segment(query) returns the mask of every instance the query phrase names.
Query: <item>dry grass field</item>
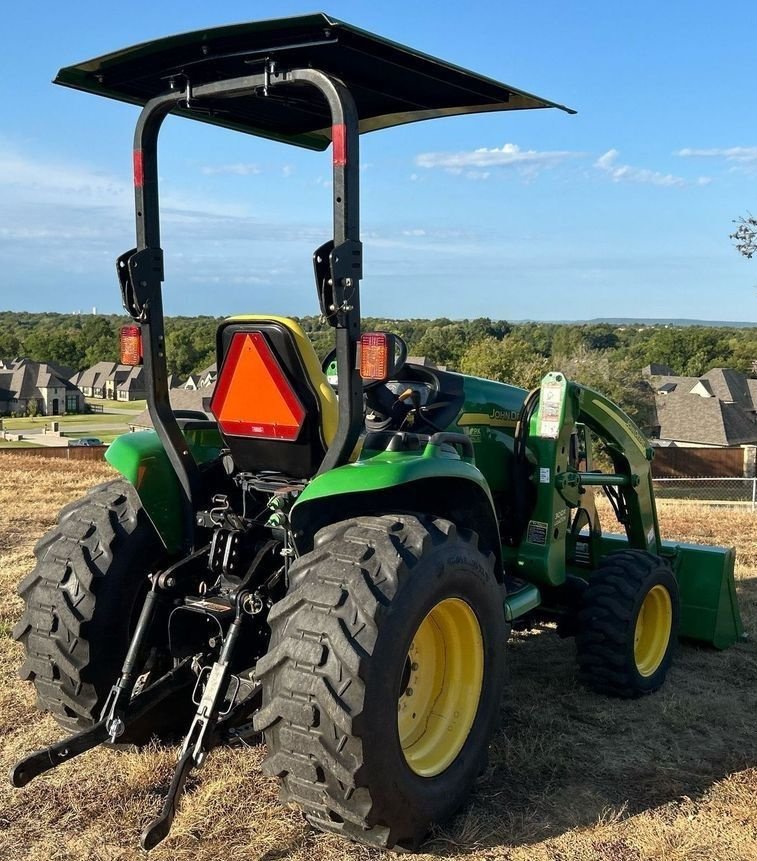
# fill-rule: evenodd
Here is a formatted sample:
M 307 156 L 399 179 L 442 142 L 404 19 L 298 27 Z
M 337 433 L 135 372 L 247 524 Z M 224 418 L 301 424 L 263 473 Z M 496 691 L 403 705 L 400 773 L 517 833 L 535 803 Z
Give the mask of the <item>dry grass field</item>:
M 466 809 L 429 839 L 424 856 L 525 861 L 592 859 L 599 861 L 744 861 L 757 858 L 757 515 L 672 504 L 660 506 L 664 535 L 691 541 L 735 544 L 738 551 L 738 587 L 745 623 L 752 640 L 723 653 L 683 645 L 663 691 L 633 703 L 604 700 L 581 689 L 575 681 L 573 644 L 546 632 L 515 636 L 509 650 L 510 683 L 489 765 Z M 90 859 L 121 861 L 142 857 L 137 845 L 139 831 L 157 811 L 175 760 L 174 750 L 156 748 L 141 752 L 96 750 L 17 791 L 0 783 L 0 857 L 4 861 Z M 310 861 L 377 858 L 382 854 L 313 832 L 296 812 L 278 806 L 276 783 L 260 774 L 261 746 L 213 752 L 204 770 L 192 778 L 171 838 L 151 855 L 157 861 L 215 861 L 219 859 L 306 859 Z M 60 736 L 54 721 L 34 710 L 32 689 L 15 677 L 21 654 L 9 634 L 21 608 L 14 586 L 31 565 L 34 541 L 52 524 L 59 507 L 112 474 L 106 465 L 25 458 L 21 454 L 3 457 L 0 484 L 0 764 L 3 774 L 18 756 Z

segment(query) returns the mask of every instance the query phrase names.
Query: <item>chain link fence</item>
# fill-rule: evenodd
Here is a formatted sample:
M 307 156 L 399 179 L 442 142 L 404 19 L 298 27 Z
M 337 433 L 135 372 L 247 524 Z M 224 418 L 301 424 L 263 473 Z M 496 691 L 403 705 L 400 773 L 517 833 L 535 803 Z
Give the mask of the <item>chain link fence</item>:
M 713 505 L 737 506 L 757 513 L 757 478 L 721 477 L 693 478 L 653 478 L 656 498 L 660 500 L 673 500 L 698 502 Z

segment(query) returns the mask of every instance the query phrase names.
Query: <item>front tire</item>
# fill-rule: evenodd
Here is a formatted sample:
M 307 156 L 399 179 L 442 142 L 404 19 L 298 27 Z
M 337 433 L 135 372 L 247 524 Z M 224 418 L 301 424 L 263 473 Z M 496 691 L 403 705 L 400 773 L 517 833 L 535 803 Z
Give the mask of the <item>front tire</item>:
M 19 671 L 21 678 L 33 682 L 39 709 L 49 711 L 60 725 L 71 731 L 89 728 L 98 720 L 108 692 L 119 675 L 134 624 L 148 586 L 147 576 L 163 556 L 164 550 L 132 486 L 124 480 L 115 480 L 92 489 L 86 496 L 62 508 L 57 523 L 35 546 L 36 566 L 19 585 L 18 592 L 25 602 L 24 614 L 13 630 L 13 637 L 23 645 L 26 657 Z M 147 730 L 122 736 L 120 742 L 141 742 L 150 736 Z
M 576 637 L 579 676 L 582 682 L 597 692 L 623 698 L 632 698 L 655 691 L 663 684 L 671 663 L 677 639 L 680 613 L 680 601 L 677 583 L 669 565 L 657 556 L 641 550 L 626 550 L 608 556 L 593 575 L 583 593 Z
M 358 517 L 323 528 L 316 536 L 314 548 L 291 567 L 289 593 L 269 613 L 272 636 L 269 651 L 258 663 L 256 674 L 263 684 L 263 706 L 254 723 L 264 732 L 268 751 L 265 769 L 280 778 L 282 800 L 300 805 L 311 824 L 375 846 L 416 848 L 433 824 L 449 817 L 466 799 L 477 776 L 485 766 L 489 740 L 497 719 L 504 680 L 504 652 L 507 635 L 501 588 L 494 575 L 494 558 L 479 551 L 477 535 L 439 518 L 389 515 L 381 517 Z

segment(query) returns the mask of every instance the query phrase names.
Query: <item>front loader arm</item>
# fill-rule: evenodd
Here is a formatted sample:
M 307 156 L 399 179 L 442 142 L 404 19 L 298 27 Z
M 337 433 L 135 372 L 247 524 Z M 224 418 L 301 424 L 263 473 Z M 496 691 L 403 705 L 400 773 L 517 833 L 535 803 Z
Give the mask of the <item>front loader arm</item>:
M 652 479 L 651 463 L 654 456 L 654 450 L 637 426 L 618 406 L 596 391 L 579 385 L 580 411 L 578 421 L 586 426 L 603 441 L 613 462 L 615 473 L 630 478 L 630 485 L 621 485 L 627 513 L 625 525 L 631 546 L 659 554 L 661 543 Z M 591 474 L 581 474 L 580 479 L 582 486 L 589 486 L 592 482 Z
M 571 525 L 571 509 L 582 508 L 581 499 L 587 487 L 600 486 L 608 489 L 626 532 L 629 546 L 655 553 L 660 553 L 660 538 L 653 492 L 650 466 L 653 450 L 629 417 L 606 397 L 586 387 L 569 381 L 560 372 L 551 372 L 544 377 L 540 389 L 528 398 L 516 434 L 516 458 L 520 457 L 524 469 L 530 461 L 535 492 L 535 502 L 519 548 L 511 553 L 529 578 L 546 585 L 557 586 L 566 581 L 566 541 Z M 613 462 L 614 473 L 579 472 L 571 453 L 572 439 L 578 425 L 585 425 L 603 441 Z

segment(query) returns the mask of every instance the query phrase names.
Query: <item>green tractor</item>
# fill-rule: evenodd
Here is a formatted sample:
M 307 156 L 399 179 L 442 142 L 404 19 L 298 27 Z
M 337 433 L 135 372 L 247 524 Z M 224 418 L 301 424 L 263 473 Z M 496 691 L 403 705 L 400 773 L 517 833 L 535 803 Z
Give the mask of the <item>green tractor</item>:
M 21 677 L 34 683 L 39 703 L 73 734 L 15 764 L 10 777 L 16 787 L 101 743 L 139 744 L 153 737 L 182 739 L 176 770 L 160 815 L 143 831 L 142 846 L 149 850 L 168 835 L 187 775 L 217 746 L 262 735 L 267 747 L 266 770 L 280 780 L 282 800 L 298 805 L 312 825 L 374 846 L 416 848 L 431 827 L 461 807 L 486 762 L 488 744 L 497 727 L 509 630 L 549 622 L 575 640 L 580 681 L 602 694 L 636 698 L 663 685 L 679 636 L 723 649 L 741 636 L 730 549 L 680 545 L 660 538 L 650 468 L 653 450 L 631 420 L 607 398 L 552 371 L 534 391 L 407 362 L 406 345 L 388 332 L 360 333 L 359 135 L 413 121 L 479 112 L 563 107 L 318 14 L 207 30 L 145 43 L 60 70 L 56 83 L 143 106 L 133 142 L 137 245 L 116 261 L 124 305 L 135 324 L 122 330 L 122 358 L 144 365 L 153 431 L 121 436 L 105 456 L 122 475 L 62 509 L 57 525 L 36 545 L 36 567 L 19 586 L 26 608 L 13 634 L 26 650 Z M 322 364 L 298 322 L 278 315 L 239 316 L 223 322 L 217 335 L 219 377 L 208 414 L 173 412 L 169 403 L 161 290 L 163 263 L 159 232 L 157 140 L 162 121 L 169 113 L 315 150 L 333 150 L 333 237 L 313 253 L 321 315 L 334 327 L 335 348 Z M 619 535 L 602 531 L 594 502 L 594 489 L 604 490 L 618 518 Z M 613 471 L 595 471 L 590 460 L 599 440 Z

